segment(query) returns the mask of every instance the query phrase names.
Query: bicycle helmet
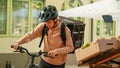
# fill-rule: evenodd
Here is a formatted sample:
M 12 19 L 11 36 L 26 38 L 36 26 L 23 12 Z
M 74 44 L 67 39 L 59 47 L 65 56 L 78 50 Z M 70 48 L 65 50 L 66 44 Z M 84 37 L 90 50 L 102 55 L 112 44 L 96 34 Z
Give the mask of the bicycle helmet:
M 40 13 L 39 17 L 41 21 L 41 22 L 45 22 L 49 20 L 54 19 L 58 16 L 58 13 L 56 7 L 51 5 L 47 5 L 49 6 L 44 7 L 42 11 Z

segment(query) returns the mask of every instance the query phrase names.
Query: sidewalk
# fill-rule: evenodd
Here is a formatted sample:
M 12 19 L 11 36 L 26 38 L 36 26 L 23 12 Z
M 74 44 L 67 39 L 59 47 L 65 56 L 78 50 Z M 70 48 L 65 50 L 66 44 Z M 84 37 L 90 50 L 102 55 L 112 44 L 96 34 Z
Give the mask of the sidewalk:
M 66 65 L 66 67 L 64 68 L 89 68 L 89 66 L 82 66 L 70 65 Z

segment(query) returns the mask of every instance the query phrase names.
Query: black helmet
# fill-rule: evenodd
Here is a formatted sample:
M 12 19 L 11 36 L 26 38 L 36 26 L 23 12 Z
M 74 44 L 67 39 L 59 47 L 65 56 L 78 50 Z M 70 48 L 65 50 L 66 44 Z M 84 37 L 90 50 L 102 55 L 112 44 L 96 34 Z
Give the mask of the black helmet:
M 54 19 L 58 16 L 58 13 L 56 7 L 51 5 L 47 5 L 49 6 L 44 7 L 42 11 L 40 13 L 39 17 L 42 22 L 45 22 L 49 20 Z

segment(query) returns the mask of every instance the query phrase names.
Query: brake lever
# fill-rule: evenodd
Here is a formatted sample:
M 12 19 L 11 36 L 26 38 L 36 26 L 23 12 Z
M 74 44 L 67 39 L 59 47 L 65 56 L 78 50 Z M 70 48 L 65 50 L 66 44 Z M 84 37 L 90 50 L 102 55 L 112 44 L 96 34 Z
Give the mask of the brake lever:
M 43 56 L 52 58 L 53 60 L 54 58 L 50 56 L 48 56 L 48 53 L 44 53 L 46 54 L 43 54 Z
M 26 53 L 23 51 L 18 50 L 19 51 L 12 51 L 15 52 Z
M 42 53 L 43 56 L 52 58 L 53 60 L 53 57 L 49 56 L 48 56 L 48 52 L 42 52 L 40 49 L 39 54 L 41 55 Z
M 18 49 L 20 53 L 25 53 L 24 48 L 20 46 L 19 45 Z
M 25 53 L 23 48 L 19 46 L 17 51 L 13 51 L 16 52 Z M 12 44 L 11 47 L 12 48 L 13 48 Z

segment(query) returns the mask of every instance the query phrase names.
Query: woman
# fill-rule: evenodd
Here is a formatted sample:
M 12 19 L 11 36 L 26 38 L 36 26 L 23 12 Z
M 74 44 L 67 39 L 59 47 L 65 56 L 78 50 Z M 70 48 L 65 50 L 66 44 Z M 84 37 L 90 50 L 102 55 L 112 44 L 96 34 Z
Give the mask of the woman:
M 47 33 L 46 35 L 45 33 L 44 40 L 44 45 L 41 46 L 41 50 L 44 52 L 48 52 L 48 56 L 49 56 L 51 57 L 47 57 L 43 55 L 42 54 L 41 59 L 39 64 L 39 68 L 65 68 L 65 63 L 67 59 L 67 55 L 68 53 L 73 51 L 74 47 L 73 46 L 72 38 L 71 37 L 71 33 L 68 27 L 65 28 L 66 34 L 66 45 L 64 45 L 62 40 L 60 36 L 61 23 L 61 19 L 58 17 L 58 13 L 56 7 L 51 5 L 47 5 L 49 6 L 44 7 L 42 11 L 40 13 L 39 17 L 42 22 L 43 22 L 45 23 L 40 23 L 34 30 L 28 33 L 24 36 L 18 40 L 13 44 L 13 48 L 16 50 L 17 50 L 19 45 L 29 42 L 34 39 L 38 37 L 41 37 L 42 35 L 42 30 L 45 25 L 48 28 Z

